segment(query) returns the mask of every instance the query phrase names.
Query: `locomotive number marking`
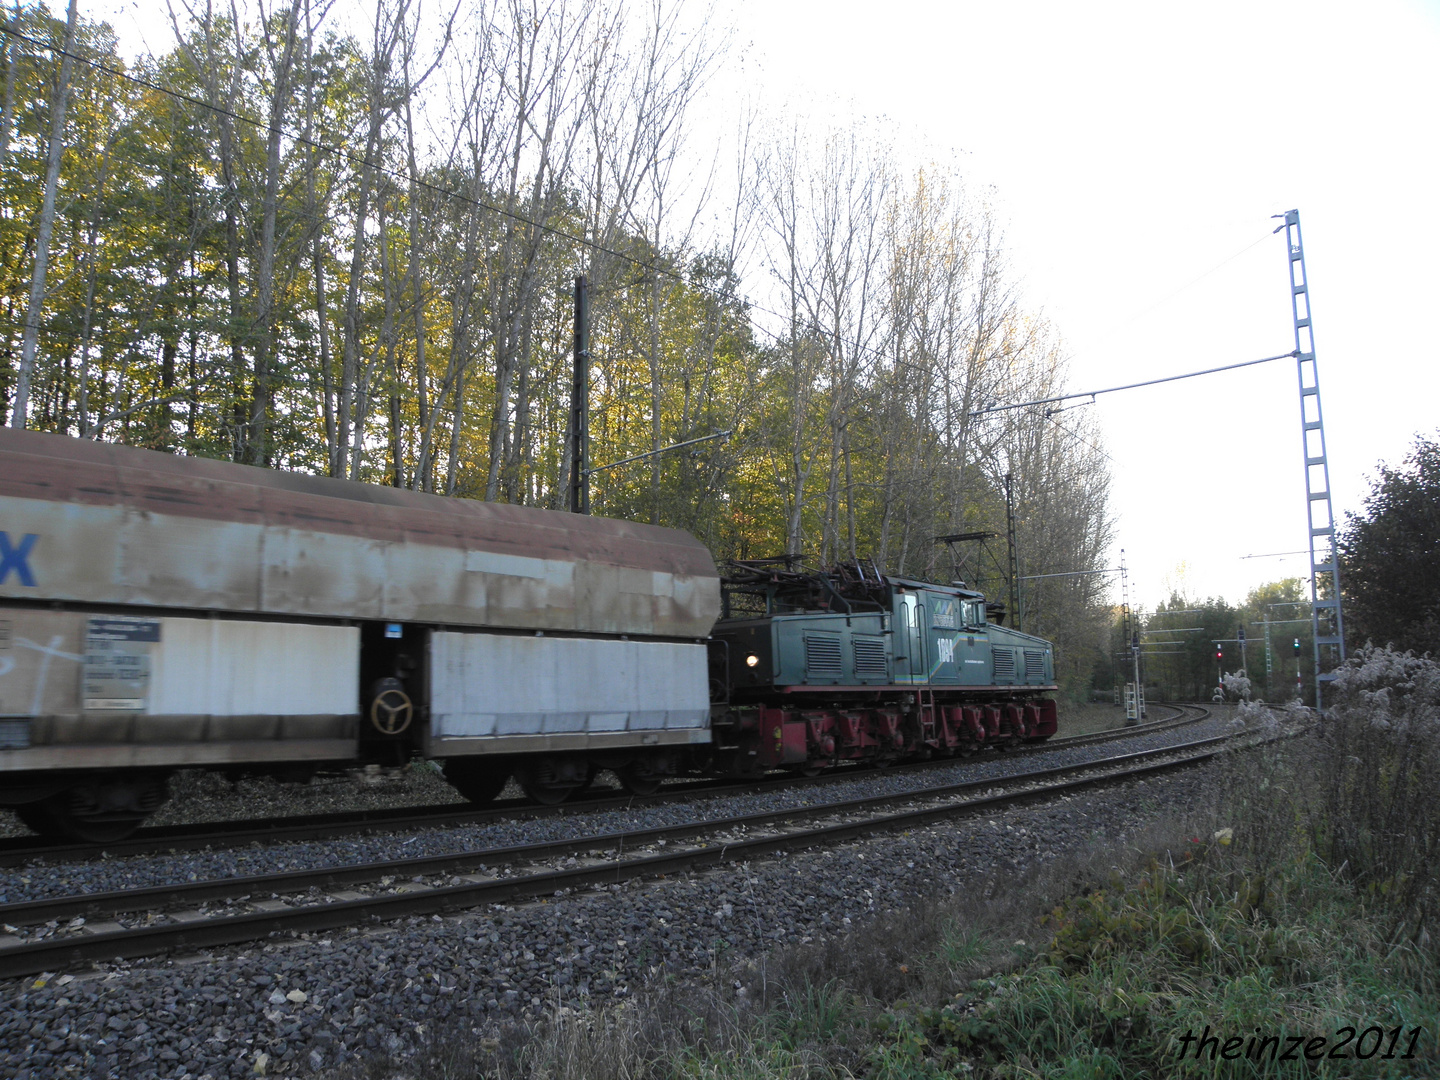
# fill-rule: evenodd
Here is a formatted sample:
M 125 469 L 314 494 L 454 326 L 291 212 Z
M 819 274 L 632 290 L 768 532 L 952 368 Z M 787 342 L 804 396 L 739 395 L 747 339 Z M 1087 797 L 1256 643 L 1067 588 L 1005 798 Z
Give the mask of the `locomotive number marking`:
M 30 553 L 37 539 L 37 534 L 25 534 L 17 545 L 12 546 L 8 533 L 0 531 L 0 584 L 3 584 L 13 570 L 21 586 L 36 587 L 36 581 L 28 563 Z
M 937 652 L 938 658 L 941 663 L 954 663 L 954 639 L 941 637 L 937 639 Z

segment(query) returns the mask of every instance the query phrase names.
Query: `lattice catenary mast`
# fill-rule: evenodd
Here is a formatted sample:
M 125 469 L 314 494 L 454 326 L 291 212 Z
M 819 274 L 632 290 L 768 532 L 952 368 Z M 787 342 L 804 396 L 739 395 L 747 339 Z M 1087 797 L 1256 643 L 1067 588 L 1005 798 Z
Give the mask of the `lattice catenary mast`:
M 1306 480 L 1315 672 L 1316 709 L 1322 708 L 1322 685 L 1334 679 L 1334 670 L 1345 658 L 1345 651 L 1335 526 L 1329 476 L 1306 271 L 1298 210 L 1289 210 L 1283 215 L 1288 249 Z

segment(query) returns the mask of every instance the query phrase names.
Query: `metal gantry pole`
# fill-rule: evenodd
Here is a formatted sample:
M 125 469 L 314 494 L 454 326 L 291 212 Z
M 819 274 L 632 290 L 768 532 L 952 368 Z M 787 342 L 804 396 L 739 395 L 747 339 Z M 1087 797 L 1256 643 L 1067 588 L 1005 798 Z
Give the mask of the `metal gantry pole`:
M 589 359 L 588 286 L 584 275 L 574 278 L 574 363 L 571 394 L 569 459 L 570 471 L 567 507 L 572 513 L 590 514 L 588 455 L 588 366 Z
M 1017 533 L 1014 510 L 1013 489 L 1013 474 L 1007 473 L 1005 479 L 1007 538 L 1009 568 L 1011 612 L 1012 626 L 1017 631 L 1023 631 L 1021 606 L 1023 602 L 1020 594 L 1021 582 L 1018 571 Z
M 1270 619 L 1267 608 L 1264 614 L 1265 640 L 1265 660 L 1266 674 L 1265 693 L 1267 701 L 1272 695 L 1271 684 L 1273 666 L 1273 654 L 1270 630 Z
M 1316 709 L 1323 708 L 1322 685 L 1334 679 L 1334 669 L 1345 660 L 1345 649 L 1335 526 L 1313 336 L 1313 330 L 1306 269 L 1298 210 L 1289 210 L 1283 216 L 1286 233 L 1301 410 L 1311 574 L 1312 629 L 1315 645 L 1315 679 Z
M 1133 680 L 1128 686 L 1125 694 L 1127 717 L 1127 724 L 1136 723 L 1145 718 L 1145 710 L 1140 668 L 1140 654 L 1138 620 L 1131 609 L 1128 593 L 1128 576 L 1125 550 L 1121 549 L 1120 569 L 1122 589 L 1122 610 L 1123 630 L 1126 640 Z

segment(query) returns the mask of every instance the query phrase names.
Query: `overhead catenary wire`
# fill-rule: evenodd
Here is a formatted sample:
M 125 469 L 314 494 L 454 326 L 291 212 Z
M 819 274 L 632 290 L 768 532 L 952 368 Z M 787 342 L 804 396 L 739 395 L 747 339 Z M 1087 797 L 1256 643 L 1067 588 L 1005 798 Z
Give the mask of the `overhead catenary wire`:
M 727 438 L 734 433 L 732 428 L 720 432 L 688 440 L 657 449 L 635 454 L 603 465 L 583 470 L 586 476 L 593 475 L 629 463 L 697 444 L 717 439 Z
M 1054 417 L 1053 412 L 1062 410 L 1047 410 L 1043 411 L 1045 417 L 1058 428 L 1113 463 L 1118 464 L 1113 457 L 1104 448 L 1063 424 Z
M 1091 391 L 1069 393 L 1023 402 L 989 406 L 971 413 L 972 418 L 979 418 L 991 414 L 1086 397 L 1093 399 L 1098 395 L 1150 386 L 1263 364 L 1277 360 L 1298 357 L 1298 351 L 1292 350 L 1285 353 L 1196 371 Z
M 1019 580 L 1025 581 L 1052 578 L 1070 577 L 1117 573 L 1121 572 L 1120 568 L 1109 568 L 1107 569 L 1100 569 L 1055 573 L 1021 576 Z
M 1270 239 L 1275 230 L 1267 230 L 1254 240 L 1200 274 L 1146 306 L 1132 313 L 1100 334 L 1098 341 L 1103 342 L 1110 340 L 1121 330 L 1178 296 L 1247 253 L 1254 248 Z

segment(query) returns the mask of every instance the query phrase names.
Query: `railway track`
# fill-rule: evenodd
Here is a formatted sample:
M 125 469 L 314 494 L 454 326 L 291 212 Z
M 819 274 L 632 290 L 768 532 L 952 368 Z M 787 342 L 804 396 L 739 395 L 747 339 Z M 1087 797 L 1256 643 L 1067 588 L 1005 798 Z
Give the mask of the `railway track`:
M 57 844 L 36 835 L 0 839 L 0 867 L 69 862 L 105 855 L 109 857 L 315 839 L 418 828 L 433 828 L 521 817 L 532 819 L 584 811 L 643 807 L 687 800 L 697 796 L 723 798 L 768 791 L 821 786 L 877 773 L 896 775 L 955 764 L 956 758 L 942 758 L 885 768 L 845 766 L 816 777 L 753 780 L 737 783 L 728 779 L 671 782 L 655 795 L 639 796 L 622 793 L 598 793 L 554 806 L 541 806 L 524 799 L 500 800 L 484 806 L 456 803 L 283 817 L 147 827 L 128 839 L 105 844 Z M 1176 713 L 1134 726 L 1061 738 L 1014 749 L 1016 753 L 1026 755 L 1144 735 L 1198 722 L 1210 716 L 1209 710 L 1200 705 L 1154 705 Z
M 889 830 L 918 826 L 950 816 L 1052 798 L 1068 792 L 1191 766 L 1215 756 L 1232 736 L 1224 735 L 1077 764 L 1034 769 L 1005 778 L 951 783 L 913 791 L 664 827 L 446 855 L 107 893 L 51 898 L 0 906 L 0 921 L 11 936 L 0 940 L 0 978 L 59 971 L 83 964 L 240 944 L 279 935 L 326 931 L 409 916 L 434 914 L 618 883 L 749 859 L 774 852 L 842 842 Z

